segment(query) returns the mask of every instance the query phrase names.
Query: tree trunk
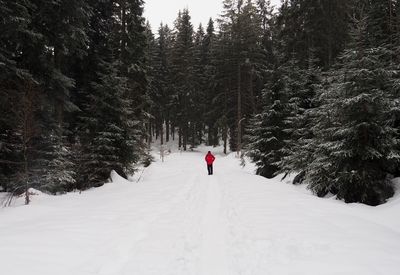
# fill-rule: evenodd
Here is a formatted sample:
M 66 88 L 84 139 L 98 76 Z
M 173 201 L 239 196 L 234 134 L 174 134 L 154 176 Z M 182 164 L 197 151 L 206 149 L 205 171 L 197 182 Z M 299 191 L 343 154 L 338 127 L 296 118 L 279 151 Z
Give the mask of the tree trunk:
M 172 138 L 174 142 L 175 140 L 175 130 L 176 132 L 175 127 L 176 127 L 174 123 L 172 123 L 171 128 L 172 134 Z
M 223 150 L 224 154 L 227 154 L 227 136 L 228 138 L 227 129 L 228 129 L 226 125 L 224 125 L 223 130 L 222 136 L 223 140 L 223 148 L 224 148 Z
M 212 134 L 213 138 L 213 144 L 211 145 L 216 146 L 220 145 L 219 144 L 218 135 L 218 128 L 214 127 L 213 130 L 213 136 Z
M 25 191 L 25 203 L 26 205 L 30 203 L 29 190 L 30 185 L 29 180 L 29 153 L 30 143 L 31 139 L 35 136 L 35 122 L 34 115 L 35 113 L 37 96 L 34 89 L 33 83 L 27 81 L 24 85 L 24 95 L 22 99 L 22 111 L 21 120 L 23 132 L 22 138 L 23 146 L 24 171 Z
M 188 126 L 187 122 L 184 123 L 183 138 L 183 148 L 185 152 L 187 150 L 188 134 Z
M 127 35 L 126 24 L 126 9 L 125 0 L 121 0 L 123 1 L 119 1 L 121 6 L 121 29 L 122 36 L 121 47 L 121 60 L 124 60 L 124 58 L 126 54 Z
M 55 97 L 55 102 L 54 100 L 56 116 L 58 127 L 58 133 L 61 138 L 62 134 L 63 125 L 64 111 L 64 104 L 65 100 L 63 91 L 60 93 L 58 92 Z M 61 53 L 59 45 L 55 45 L 54 48 L 54 66 L 55 70 L 57 70 L 61 72 Z
M 198 140 L 198 144 L 202 144 L 203 142 L 203 141 L 204 125 L 202 124 L 198 124 L 197 128 L 197 132 L 196 132 Z
M 183 144 L 182 139 L 182 131 L 181 127 L 179 127 L 178 132 L 178 146 L 180 150 Z
M 250 96 L 251 110 L 251 114 L 255 114 L 256 110 L 255 103 L 254 91 L 253 82 L 253 77 L 254 69 L 252 65 L 249 66 L 251 66 L 250 71 L 249 84 Z
M 242 102 L 241 104 L 242 99 L 241 90 L 241 71 L 240 62 L 238 65 L 238 78 L 237 97 L 237 102 L 238 100 L 237 107 L 237 133 L 236 150 L 239 155 L 241 148 L 241 125 L 240 125 L 242 117 L 242 112 L 241 108 Z
M 169 118 L 167 114 L 167 118 L 165 123 L 166 125 L 166 130 L 165 139 L 167 143 L 169 142 L 170 128 L 169 129 L 170 124 L 169 123 Z
M 155 138 L 156 136 L 155 140 L 158 140 L 160 133 L 160 127 L 159 118 L 156 119 L 155 128 Z
M 192 140 L 191 138 L 192 142 L 191 147 L 193 148 L 195 147 L 196 135 L 196 128 L 194 124 L 195 123 L 191 123 L 191 130 Z
M 208 138 L 208 144 L 206 145 L 211 146 L 213 144 L 212 129 L 210 125 L 208 125 L 208 136 L 207 140 Z
M 160 129 L 160 144 L 163 145 L 164 143 L 164 124 L 162 121 Z
M 149 148 L 152 142 L 152 128 L 151 119 L 149 119 L 148 128 L 148 142 Z

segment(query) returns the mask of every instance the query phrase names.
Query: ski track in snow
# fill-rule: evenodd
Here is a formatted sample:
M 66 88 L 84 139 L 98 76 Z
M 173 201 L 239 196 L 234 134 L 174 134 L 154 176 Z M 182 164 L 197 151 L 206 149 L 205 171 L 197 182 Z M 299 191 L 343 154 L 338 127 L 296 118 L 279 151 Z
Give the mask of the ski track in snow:
M 220 183 L 211 175 L 206 185 L 207 191 L 207 198 L 205 202 L 204 214 L 203 215 L 202 230 L 203 234 L 202 238 L 201 257 L 201 274 L 214 275 L 229 275 L 227 252 L 226 242 L 225 238 L 226 234 L 226 227 L 223 214 L 222 201 L 222 197 L 220 189 Z
M 381 274 L 390 275 L 398 274 L 400 253 L 399 195 L 386 204 L 375 208 L 357 204 L 348 205 L 332 199 L 318 199 L 302 187 L 288 185 L 276 179 L 270 180 L 252 175 L 252 165 L 242 169 L 239 165 L 239 160 L 230 155 L 226 157 L 217 151 L 214 176 L 207 176 L 204 153 L 211 148 L 201 147 L 198 152 L 178 153 L 167 156 L 164 163 L 158 161 L 146 169 L 142 179 L 139 183 L 120 180 L 80 194 L 75 193 L 54 197 L 43 195 L 34 196 L 31 206 L 22 206 L 20 198 L 14 207 L 0 209 L 0 258 L 1 274 L 18 275 L 30 274 L 39 275 L 241 275 L 296 274 L 314 275 L 342 274 Z

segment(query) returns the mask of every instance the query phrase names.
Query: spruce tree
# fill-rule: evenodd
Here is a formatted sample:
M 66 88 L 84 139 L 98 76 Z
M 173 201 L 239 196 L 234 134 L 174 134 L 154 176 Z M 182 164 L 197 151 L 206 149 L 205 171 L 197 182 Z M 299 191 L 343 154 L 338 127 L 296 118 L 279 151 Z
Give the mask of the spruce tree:
M 156 52 L 157 48 L 156 41 L 152 32 L 149 22 L 147 22 L 145 31 L 147 40 L 146 45 L 147 45 L 145 53 L 146 55 L 146 60 L 148 83 L 148 91 L 149 103 L 148 108 L 149 114 L 149 118 L 147 122 L 147 138 L 148 144 L 152 142 L 153 130 L 155 127 L 156 138 L 158 138 L 160 134 L 162 128 L 163 120 L 163 113 L 161 105 L 160 90 L 160 82 L 158 78 L 158 61 L 157 59 L 158 57 Z M 161 136 L 161 141 L 163 140 L 163 136 Z
M 174 96 L 177 124 L 179 131 L 179 146 L 186 150 L 189 141 L 191 117 L 189 117 L 191 110 L 191 97 L 194 93 L 194 85 L 193 70 L 194 58 L 193 29 L 189 12 L 186 8 L 178 17 L 176 23 L 176 38 L 175 38 L 171 60 L 172 64 L 172 68 L 174 87 L 175 92 Z
M 360 1 L 359 6 L 363 7 L 356 12 L 360 13 L 360 10 L 366 10 L 366 14 L 368 18 L 366 30 L 368 34 L 368 42 L 371 47 L 376 47 L 385 45 L 389 46 L 394 42 L 393 39 L 395 31 L 395 22 L 396 18 L 395 7 L 395 0 L 376 0 L 374 1 Z
M 31 29 L 32 17 L 32 11 L 35 7 L 31 1 L 0 1 L 0 105 L 0 189 L 7 191 L 11 190 L 11 185 L 15 185 L 12 179 L 16 179 L 23 170 L 23 162 L 22 151 L 23 143 L 21 131 L 23 120 L 22 99 L 27 92 L 24 86 L 29 84 L 36 85 L 36 81 L 30 71 L 25 57 L 36 40 L 39 36 L 37 32 Z M 35 103 L 31 102 L 35 107 L 34 109 L 39 106 Z
M 50 131 L 45 133 L 44 139 L 47 142 L 40 147 L 42 147 L 34 165 L 35 173 L 40 176 L 36 178 L 37 182 L 32 183 L 32 186 L 44 191 L 52 194 L 63 193 L 74 190 L 76 187 L 76 180 L 77 162 L 73 155 L 80 152 L 73 152 L 72 147 L 65 139 L 60 141 L 59 133 L 55 131 Z M 66 137 L 62 138 L 66 139 Z
M 232 150 L 240 151 L 242 135 L 249 119 L 255 113 L 256 105 L 256 99 L 261 97 L 261 92 L 263 85 L 254 85 L 258 81 L 260 76 L 265 68 L 264 50 L 262 47 L 262 18 L 258 14 L 257 6 L 251 1 L 239 1 L 227 0 L 223 2 L 224 4 L 224 11 L 219 21 L 220 29 L 218 51 L 216 60 L 217 72 L 217 78 L 216 78 L 218 93 L 221 98 L 227 91 L 226 103 L 227 109 L 223 117 L 226 118 L 230 134 L 229 137 L 229 145 Z
M 87 56 L 88 44 L 89 22 L 92 15 L 92 9 L 87 1 L 79 0 L 72 1 L 35 1 L 37 9 L 33 15 L 33 26 L 43 35 L 37 44 L 38 52 L 32 51 L 30 59 L 34 66 L 30 68 L 39 75 L 40 84 L 45 94 L 44 103 L 45 108 L 41 112 L 43 128 L 40 136 L 41 140 L 36 145 L 38 153 L 37 157 L 40 163 L 47 163 L 48 170 L 42 166 L 36 168 L 36 174 L 41 180 L 39 185 L 42 190 L 54 192 L 73 189 L 75 179 L 70 178 L 75 174 L 74 167 L 71 163 L 73 154 L 70 150 L 74 139 L 73 132 L 76 125 L 73 114 L 79 110 L 74 100 L 78 88 L 76 78 L 75 66 Z M 38 58 L 42 62 L 37 62 Z
M 287 91 L 290 96 L 289 105 L 290 109 L 290 113 L 286 120 L 286 127 L 285 132 L 289 135 L 285 141 L 285 145 L 282 150 L 283 156 L 280 166 L 281 171 L 287 173 L 299 173 L 299 177 L 297 177 L 294 183 L 298 183 L 303 181 L 308 165 L 313 159 L 313 150 L 311 141 L 314 136 L 313 129 L 314 123 L 313 118 L 315 109 L 318 105 L 318 95 L 320 94 L 322 87 L 320 70 L 316 66 L 317 62 L 313 57 L 311 52 L 308 68 L 301 70 L 294 60 L 290 62 L 287 72 Z
M 81 118 L 83 122 L 84 129 L 86 133 L 81 137 L 82 148 L 80 174 L 84 177 L 80 182 L 79 189 L 84 189 L 89 187 L 102 185 L 109 177 L 113 169 L 123 176 L 128 165 L 124 157 L 126 153 L 136 152 L 135 141 L 127 133 L 126 129 L 129 127 L 136 128 L 135 122 L 130 119 L 133 113 L 130 108 L 130 102 L 124 97 L 127 90 L 127 78 L 119 76 L 118 69 L 118 64 L 113 64 L 109 62 L 103 62 L 101 68 L 98 72 L 98 81 L 92 83 L 92 91 L 88 96 L 88 103 L 84 108 L 84 112 Z
M 366 37 L 367 18 L 362 18 L 357 23 L 352 33 L 352 39 L 351 47 L 340 56 L 340 63 L 336 66 L 331 87 L 322 94 L 323 104 L 318 110 L 318 116 L 315 128 L 316 135 L 314 143 L 314 160 L 310 163 L 307 178 L 310 189 L 320 196 L 324 196 L 328 192 L 336 193 L 339 199 L 343 199 L 347 202 L 359 202 L 372 205 L 376 205 L 385 202 L 393 193 L 393 188 L 388 178 L 388 168 L 399 164 L 400 155 L 397 149 L 396 130 L 393 126 L 392 107 L 398 108 L 393 102 L 390 95 L 393 88 L 393 80 L 391 71 L 387 69 L 387 63 L 390 59 L 390 54 L 386 48 L 378 47 L 369 49 Z
M 205 33 L 203 26 L 200 24 L 197 31 L 194 35 L 193 58 L 193 80 L 194 78 L 193 92 L 190 101 L 192 110 L 190 115 L 191 119 L 191 130 L 190 128 L 191 136 L 190 140 L 192 148 L 196 146 L 203 142 L 204 120 L 203 116 L 207 110 L 208 103 L 206 101 L 206 94 L 205 87 L 207 86 L 206 69 L 206 55 L 204 47 Z
M 26 196 L 26 203 L 30 202 L 27 189 L 31 187 L 42 189 L 47 183 L 42 176 L 46 173 L 47 166 L 40 166 L 41 160 L 53 160 L 56 156 L 52 150 L 46 151 L 46 145 L 49 141 L 47 133 L 54 123 L 45 119 L 49 113 L 54 114 L 51 107 L 54 97 L 47 86 L 49 78 L 56 78 L 60 76 L 53 71 L 52 55 L 50 51 L 52 45 L 47 43 L 49 35 L 41 24 L 36 21 L 45 4 L 40 1 L 16 1 L 5 3 L 1 10 L 3 17 L 1 23 L 1 70 L 0 85 L 2 94 L 1 98 L 3 109 L 6 113 L 2 118 L 1 150 L 2 170 L 1 174 L 8 178 L 4 181 L 10 186 L 5 188 L 19 195 L 24 189 Z M 58 166 L 59 172 L 63 172 L 62 167 Z
M 303 68 L 307 66 L 309 49 L 314 47 L 316 56 L 320 61 L 318 65 L 326 69 L 333 65 L 336 57 L 344 49 L 348 36 L 348 14 L 350 14 L 350 1 L 342 0 L 333 1 L 329 0 L 290 0 L 283 2 L 279 10 L 276 27 L 277 27 L 279 40 L 281 45 L 279 46 L 283 51 L 284 56 L 289 60 L 295 52 L 295 57 Z
M 394 76 L 395 82 L 392 96 L 395 103 L 400 107 L 400 101 L 398 95 L 400 92 L 400 0 L 396 0 L 395 3 L 394 9 L 393 11 L 396 16 L 393 17 L 393 22 L 392 29 L 393 33 L 392 37 L 393 47 L 392 45 L 393 53 L 392 65 L 394 68 L 393 72 L 396 72 Z M 397 130 L 397 140 L 400 140 L 400 112 L 395 109 L 393 113 L 395 120 L 394 125 Z M 394 169 L 393 173 L 395 177 L 400 177 L 400 165 Z M 398 147 L 398 150 L 400 150 L 400 141 Z
M 279 164 L 284 155 L 282 150 L 288 137 L 288 133 L 284 130 L 288 127 L 286 121 L 290 113 L 290 107 L 289 103 L 290 95 L 287 90 L 286 67 L 280 66 L 273 71 L 269 81 L 266 86 L 263 92 L 263 109 L 261 113 L 256 115 L 252 120 L 250 125 L 247 130 L 247 138 L 246 153 L 257 166 L 257 174 L 268 178 L 272 178 L 280 171 Z
M 130 104 L 127 110 L 130 116 L 130 121 L 136 121 L 132 125 L 128 122 L 125 124 L 123 129 L 126 136 L 126 140 L 132 150 L 124 150 L 120 152 L 123 162 L 125 168 L 138 161 L 142 156 L 145 157 L 148 148 L 145 143 L 145 139 L 147 135 L 144 122 L 150 106 L 150 102 L 148 94 L 148 81 L 146 67 L 147 62 L 145 53 L 147 45 L 146 31 L 143 10 L 144 1 L 140 0 L 120 0 L 114 3 L 114 18 L 118 18 L 114 22 L 114 28 L 112 37 L 113 53 L 118 55 L 118 66 L 120 73 L 118 76 L 126 78 L 127 84 L 127 88 L 122 98 Z
M 207 144 L 210 145 L 217 146 L 219 143 L 218 115 L 220 111 L 220 106 L 215 99 L 216 97 L 216 55 L 215 57 L 217 38 L 215 32 L 214 21 L 210 17 L 207 27 L 202 46 L 202 52 L 203 60 L 205 68 L 203 76 L 205 80 L 203 90 L 204 88 L 204 97 L 205 101 L 204 112 L 204 122 L 207 128 Z
M 158 96 L 160 107 L 165 125 L 165 141 L 168 142 L 171 134 L 171 119 L 172 115 L 171 111 L 172 95 L 173 95 L 171 70 L 171 57 L 172 39 L 172 35 L 171 31 L 167 25 L 160 25 L 158 32 L 158 38 L 156 41 L 157 45 L 156 54 L 156 64 L 155 66 L 157 82 L 159 91 Z
M 55 118 L 56 118 L 54 127 L 58 127 L 58 130 L 61 136 L 66 127 L 66 113 L 78 110 L 71 100 L 71 96 L 74 90 L 76 84 L 71 66 L 72 61 L 79 59 L 87 54 L 89 21 L 92 11 L 86 0 L 74 0 L 72 1 L 36 1 L 37 10 L 34 17 L 33 22 L 35 26 L 43 35 L 42 45 L 43 57 L 46 59 L 42 69 L 46 77 L 42 80 L 46 91 L 49 95 L 50 102 L 54 105 Z

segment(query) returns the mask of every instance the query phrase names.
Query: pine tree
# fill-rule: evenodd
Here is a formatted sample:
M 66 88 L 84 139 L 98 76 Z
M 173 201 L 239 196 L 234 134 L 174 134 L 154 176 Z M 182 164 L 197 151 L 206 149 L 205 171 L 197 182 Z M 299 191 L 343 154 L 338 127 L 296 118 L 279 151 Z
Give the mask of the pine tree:
M 354 11 L 359 14 L 365 12 L 368 17 L 367 25 L 366 30 L 368 34 L 368 42 L 371 47 L 375 47 L 385 45 L 391 45 L 393 42 L 393 37 L 395 30 L 394 28 L 396 15 L 395 12 L 395 0 L 377 0 L 375 1 L 360 1 L 356 7 L 358 10 Z
M 223 32 L 216 35 L 216 38 L 214 50 L 214 62 L 213 62 L 215 69 L 214 80 L 212 84 L 212 95 L 209 96 L 212 103 L 212 117 L 215 127 L 219 129 L 221 133 L 221 137 L 223 144 L 223 150 L 226 155 L 228 148 L 229 129 L 228 116 L 232 107 L 231 89 L 233 89 L 231 78 L 232 66 L 232 57 L 230 49 L 230 41 L 228 37 L 228 33 Z
M 279 48 L 283 49 L 286 60 L 290 59 L 294 52 L 296 60 L 299 60 L 301 67 L 306 67 L 309 57 L 309 53 L 308 49 L 313 48 L 316 50 L 316 56 L 320 61 L 319 65 L 326 69 L 333 65 L 336 57 L 344 49 L 348 36 L 348 14 L 350 14 L 350 8 L 349 1 L 343 0 L 332 1 L 328 0 L 290 0 L 282 2 L 277 20 L 278 37 L 281 44 Z
M 126 168 L 139 160 L 141 156 L 145 157 L 147 150 L 147 146 L 144 141 L 147 135 L 145 126 L 146 116 L 150 107 L 150 102 L 148 94 L 148 81 L 146 67 L 147 62 L 145 53 L 147 45 L 145 23 L 143 15 L 143 0 L 118 0 L 114 5 L 114 18 L 118 18 L 114 23 L 112 42 L 114 46 L 114 54 L 117 54 L 119 62 L 120 77 L 125 77 L 127 82 L 127 88 L 123 98 L 131 104 L 128 109 L 132 120 L 137 121 L 132 125 L 126 123 L 123 130 L 126 135 L 126 139 L 132 149 L 120 151 L 124 166 Z
M 67 123 L 65 116 L 65 112 L 70 112 L 78 110 L 71 100 L 71 95 L 75 87 L 75 82 L 71 68 L 71 62 L 86 55 L 88 39 L 87 35 L 89 26 L 89 19 L 91 15 L 91 8 L 85 0 L 73 0 L 71 1 L 36 1 L 37 10 L 33 19 L 33 23 L 43 36 L 41 43 L 43 53 L 42 54 L 45 59 L 41 69 L 46 76 L 42 81 L 50 100 L 54 105 L 54 110 L 56 119 L 54 127 L 59 127 L 58 132 L 62 135 Z
M 82 112 L 76 118 L 79 122 L 77 129 L 79 136 L 75 146 L 81 157 L 77 160 L 79 164 L 79 180 L 76 187 L 83 189 L 104 184 L 109 177 L 111 170 L 115 170 L 121 175 L 126 177 L 126 172 L 132 172 L 132 165 L 139 162 L 141 158 L 146 155 L 144 120 L 145 115 L 144 111 L 147 107 L 147 97 L 146 56 L 144 56 L 146 44 L 145 30 L 141 13 L 141 1 L 109 1 L 95 2 L 91 3 L 95 16 L 91 18 L 90 26 L 88 55 L 81 69 L 82 73 L 79 83 L 81 88 L 76 100 Z
M 232 40 L 232 28 L 235 18 L 234 2 L 230 0 L 223 1 L 224 9 L 222 16 L 218 19 L 218 23 L 220 31 L 216 36 L 216 40 L 214 50 L 214 62 L 215 66 L 214 87 L 213 86 L 214 94 L 212 100 L 214 104 L 213 112 L 214 114 L 216 126 L 221 130 L 221 136 L 223 141 L 224 153 L 227 153 L 228 145 L 233 150 L 233 143 L 229 142 L 234 134 L 232 130 L 234 121 L 235 99 L 233 94 L 237 86 L 234 80 L 238 74 L 236 68 L 233 45 Z
M 126 78 L 118 76 L 118 64 L 104 62 L 101 66 L 102 70 L 98 72 L 98 82 L 92 82 L 93 91 L 88 95 L 88 103 L 85 107 L 82 119 L 86 133 L 81 139 L 82 145 L 81 169 L 79 173 L 85 177 L 80 181 L 83 186 L 79 186 L 81 190 L 89 187 L 102 185 L 109 177 L 111 171 L 114 170 L 123 175 L 128 165 L 123 154 L 137 151 L 135 143 L 125 130 L 129 127 L 135 127 L 136 122 L 131 120 L 132 112 L 130 108 L 130 102 L 124 97 L 128 88 Z
M 156 139 L 158 138 L 161 131 L 161 144 L 163 141 L 162 127 L 163 123 L 163 115 L 162 106 L 160 95 L 162 94 L 160 88 L 161 84 L 159 83 L 161 82 L 158 78 L 158 61 L 157 59 L 158 57 L 156 52 L 157 48 L 156 41 L 152 32 L 149 22 L 147 22 L 145 31 L 146 35 L 147 43 L 146 42 L 147 47 L 145 52 L 146 56 L 147 73 L 148 81 L 148 90 L 149 104 L 148 108 L 149 114 L 149 120 L 147 123 L 147 130 L 148 136 L 147 140 L 149 144 L 152 142 L 153 130 L 155 128 L 156 135 Z
M 71 178 L 75 174 L 72 155 L 68 148 L 72 148 L 73 137 L 72 137 L 75 124 L 72 113 L 80 110 L 74 102 L 74 97 L 78 88 L 75 76 L 75 65 L 80 62 L 87 54 L 88 44 L 89 21 L 93 11 L 87 1 L 79 0 L 65 2 L 55 1 L 35 1 L 37 9 L 33 15 L 33 27 L 43 35 L 36 45 L 37 51 L 31 51 L 29 59 L 34 65 L 31 69 L 37 74 L 42 88 L 46 96 L 43 101 L 44 108 L 41 113 L 42 130 L 40 136 L 41 141 L 36 143 L 38 163 L 47 164 L 49 169 L 44 169 L 45 166 L 35 168 L 37 177 L 41 182 L 36 185 L 44 191 L 61 192 L 74 188 L 75 179 Z M 42 62 L 37 62 L 38 58 Z
M 329 191 L 335 193 L 339 199 L 343 199 L 347 202 L 359 202 L 374 205 L 382 203 L 393 194 L 393 188 L 388 178 L 388 168 L 399 163 L 400 155 L 396 148 L 396 131 L 393 127 L 393 118 L 390 111 L 394 106 L 390 95 L 393 88 L 392 74 L 386 65 L 391 56 L 386 48 L 368 48 L 366 40 L 366 18 L 362 18 L 357 23 L 352 34 L 353 40 L 351 47 L 341 55 L 340 62 L 336 68 L 336 74 L 329 90 L 321 95 L 324 99 L 323 104 L 318 110 L 318 119 L 315 127 L 317 133 L 314 144 L 314 160 L 310 164 L 306 179 L 309 183 L 309 187 L 319 196 L 323 196 Z
M 168 142 L 171 134 L 171 107 L 173 91 L 172 86 L 171 65 L 171 61 L 172 35 L 171 31 L 167 25 L 161 25 L 159 29 L 158 34 L 156 56 L 156 72 L 158 84 L 159 92 L 159 100 L 160 108 L 163 114 L 163 119 L 165 122 L 165 131 L 166 129 L 165 138 L 166 142 Z
M 397 106 L 400 106 L 400 101 L 397 95 L 399 94 L 400 90 L 400 0 L 397 0 L 395 3 L 394 9 L 393 11 L 396 16 L 394 16 L 392 28 L 393 32 L 392 39 L 393 45 L 392 50 L 393 48 L 393 54 L 392 65 L 394 68 L 395 76 L 394 74 L 395 80 L 392 98 Z M 393 113 L 395 120 L 394 125 L 397 130 L 397 140 L 400 140 L 400 113 L 395 109 Z M 393 174 L 398 177 L 400 176 L 400 166 L 394 169 Z M 398 147 L 398 150 L 400 150 L 400 141 Z
M 122 173 L 131 169 L 131 164 L 137 162 L 144 153 L 143 141 L 144 137 L 143 122 L 147 101 L 147 84 L 144 50 L 146 46 L 142 13 L 143 1 L 81 0 L 66 1 L 18 0 L 16 1 L 0 1 L 0 88 L 1 96 L 0 100 L 1 112 L 6 112 L 0 119 L 0 177 L 9 184 L 5 188 L 19 190 L 33 187 L 53 193 L 68 191 L 80 186 L 88 187 L 93 185 L 96 180 L 106 178 L 104 171 L 113 166 Z M 85 152 L 85 158 L 91 153 L 98 153 L 107 161 L 116 155 L 119 165 L 103 166 L 100 160 L 95 168 L 93 159 L 76 158 L 77 152 Z M 114 101 L 110 99 L 109 109 L 103 107 L 102 112 L 94 112 L 89 100 L 103 98 L 108 93 L 114 94 L 119 99 Z M 100 152 L 89 146 L 93 140 L 105 146 L 114 146 L 115 152 L 106 151 Z M 107 121 L 108 117 L 113 122 L 105 129 L 100 127 L 100 121 Z M 113 129 L 119 140 L 114 135 L 112 145 L 106 142 Z M 92 177 L 91 173 L 97 169 L 101 170 L 100 178 Z M 78 166 L 84 173 L 75 173 Z M 114 86 L 117 90 L 103 91 Z M 116 114 L 107 113 L 112 108 Z M 90 177 L 89 183 L 84 181 Z
M 190 100 L 192 110 L 190 115 L 191 119 L 191 146 L 194 147 L 198 145 L 203 142 L 204 120 L 205 120 L 203 116 L 207 110 L 208 104 L 206 100 L 206 89 L 207 83 L 211 80 L 206 78 L 206 74 L 207 58 L 204 46 L 205 38 L 205 32 L 202 24 L 200 24 L 197 31 L 194 36 L 193 57 L 193 67 L 194 73 L 193 77 L 194 81 L 193 92 L 192 96 Z
M 204 122 L 207 128 L 207 144 L 210 145 L 217 146 L 219 143 L 219 128 L 223 128 L 218 126 L 218 114 L 220 111 L 220 105 L 215 101 L 216 95 L 216 52 L 216 48 L 217 38 L 215 32 L 214 21 L 210 17 L 207 27 L 202 46 L 202 50 L 203 62 L 205 67 L 203 76 L 205 80 L 203 89 L 204 89 L 205 106 L 204 107 Z
M 40 176 L 35 179 L 38 180 L 31 185 L 43 191 L 53 194 L 62 193 L 76 189 L 76 170 L 77 172 L 76 163 L 73 154 L 79 152 L 72 152 L 72 147 L 67 141 L 63 140 L 60 141 L 59 133 L 49 131 L 44 138 L 46 142 L 38 155 L 36 159 L 36 163 L 34 164 L 35 174 Z
M 42 91 L 37 83 L 24 78 L 22 81 L 17 84 L 18 90 L 12 92 L 17 92 L 7 98 L 13 103 L 12 107 L 16 109 L 9 110 L 12 114 L 14 126 L 5 132 L 7 139 L 5 146 L 6 156 L 11 157 L 3 164 L 8 164 L 12 166 L 9 173 L 5 169 L 8 183 L 7 189 L 13 195 L 20 195 L 25 193 L 25 203 L 30 204 L 29 189 L 32 187 L 41 187 L 33 183 L 40 174 L 36 173 L 34 167 L 38 153 L 38 148 L 37 143 L 40 142 L 40 131 L 44 128 L 38 117 L 38 113 L 40 109 L 40 101 L 43 97 Z
M 246 153 L 257 166 L 257 174 L 269 178 L 275 177 L 279 170 L 279 163 L 284 156 L 282 150 L 288 137 L 286 121 L 290 114 L 290 107 L 289 103 L 290 95 L 287 89 L 287 83 L 286 70 L 285 66 L 281 66 L 272 71 L 272 75 L 263 92 L 263 110 L 253 118 L 251 123 L 247 130 L 247 140 Z
M 54 79 L 58 77 L 57 73 L 52 74 L 54 68 L 49 60 L 51 44 L 47 44 L 49 37 L 43 26 L 37 22 L 38 15 L 42 10 L 45 3 L 38 1 L 17 1 L 5 3 L 1 10 L 3 17 L 1 28 L 1 37 L 2 43 L 1 47 L 2 71 L 0 83 L 2 93 L 1 100 L 5 100 L 2 104 L 6 113 L 2 118 L 2 145 L 2 170 L 1 174 L 8 178 L 4 181 L 8 184 L 5 188 L 18 195 L 24 191 L 26 195 L 26 204 L 30 201 L 28 191 L 29 187 L 42 188 L 49 182 L 44 181 L 42 177 L 45 171 L 39 164 L 45 154 L 50 152 L 43 151 L 43 145 L 49 141 L 46 137 L 46 133 L 53 124 L 49 123 L 45 118 L 52 110 L 49 106 L 54 98 L 45 84 L 49 78 Z M 56 155 L 46 155 L 50 160 L 54 160 Z M 58 166 L 59 173 L 63 167 Z
M 256 107 L 256 99 L 261 97 L 262 85 L 255 86 L 260 76 L 265 69 L 264 50 L 262 47 L 262 18 L 258 14 L 258 10 L 252 1 L 240 1 L 226 0 L 224 3 L 224 12 L 219 20 L 220 30 L 218 50 L 216 63 L 217 65 L 217 76 L 216 80 L 217 84 L 218 94 L 221 98 L 227 92 L 226 103 L 228 107 L 223 117 L 226 118 L 230 134 L 229 137 L 229 145 L 232 150 L 240 151 L 242 135 L 244 129 L 250 117 L 255 113 Z
M 286 127 L 285 132 L 289 135 L 285 141 L 285 145 L 282 150 L 283 158 L 280 164 L 280 171 L 287 173 L 300 173 L 294 183 L 303 180 L 309 163 L 313 160 L 313 148 L 309 146 L 314 135 L 312 130 L 314 123 L 313 118 L 315 109 L 318 105 L 317 95 L 319 95 L 322 88 L 321 77 L 321 72 L 316 66 L 317 61 L 313 58 L 311 52 L 308 69 L 300 69 L 294 60 L 290 62 L 287 71 L 287 92 L 290 96 L 289 104 L 290 108 L 290 113 L 286 121 Z
M 23 141 L 21 133 L 23 118 L 22 100 L 27 93 L 25 86 L 29 83 L 33 85 L 36 81 L 28 69 L 27 62 L 23 59 L 36 40 L 40 35 L 29 27 L 32 21 L 31 12 L 35 7 L 31 1 L 0 1 L 0 37 L 0 189 L 8 191 L 12 188 L 10 185 L 16 186 L 11 179 L 18 179 L 18 174 L 23 173 L 23 160 L 22 153 Z M 38 106 L 35 102 L 31 102 L 34 107 L 32 111 Z
M 174 87 L 175 92 L 174 99 L 176 107 L 176 118 L 179 130 L 179 146 L 186 150 L 189 139 L 190 120 L 191 104 L 190 99 L 194 92 L 193 65 L 194 61 L 193 50 L 193 28 L 190 19 L 189 10 L 183 10 L 183 12 L 179 14 L 176 24 L 176 36 L 173 48 L 172 57 L 171 57 Z

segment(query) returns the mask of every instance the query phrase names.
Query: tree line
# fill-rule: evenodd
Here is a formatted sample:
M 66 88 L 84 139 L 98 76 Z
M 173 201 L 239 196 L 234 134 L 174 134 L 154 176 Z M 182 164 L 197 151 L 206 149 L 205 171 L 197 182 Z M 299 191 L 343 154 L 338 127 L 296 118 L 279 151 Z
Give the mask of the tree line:
M 139 162 L 147 154 L 143 138 L 146 133 L 143 121 L 146 116 L 148 83 L 145 58 L 146 42 L 142 0 L 82 0 L 60 1 L 28 0 L 1 1 L 0 6 L 0 183 L 1 190 L 20 195 L 31 187 L 52 193 L 66 192 L 77 189 L 82 190 L 103 184 L 107 179 L 112 169 L 124 174 L 132 169 L 132 164 Z M 25 196 L 28 204 L 30 196 Z
M 216 22 L 211 19 L 205 27 L 201 25 L 195 30 L 191 23 L 189 10 L 184 10 L 179 13 L 173 27 L 161 24 L 155 36 L 148 25 L 149 94 L 152 101 L 149 133 L 161 138 L 161 143 L 174 137 L 184 149 L 203 143 L 217 146 L 221 141 L 225 150 L 242 151 L 256 163 L 257 174 L 270 178 L 282 174 L 296 173 L 295 183 L 305 182 L 314 193 L 321 197 L 331 193 L 348 202 L 360 202 L 373 205 L 382 203 L 394 193 L 390 178 L 399 174 L 399 86 L 400 2 L 393 0 L 366 1 L 284 0 L 276 13 L 268 0 L 243 1 L 239 0 L 225 0 L 223 12 Z
M 300 173 L 295 179 L 296 182 L 305 182 L 314 193 L 322 197 L 330 193 L 347 202 L 360 202 L 375 206 L 384 202 L 394 194 L 391 178 L 400 175 L 400 132 L 399 94 L 400 60 L 400 1 L 285 1 L 277 20 L 279 30 L 278 37 L 279 48 L 288 50 L 280 54 L 279 59 L 263 92 L 263 108 L 260 113 L 253 117 L 249 131 L 248 154 L 257 164 L 259 174 L 271 178 L 279 173 Z M 293 39 L 293 33 L 303 39 Z
M 223 11 L 216 20 L 210 19 L 205 26 L 193 27 L 188 9 L 179 12 L 173 26 L 161 24 L 155 35 L 143 17 L 143 0 L 80 0 L 66 1 L 18 0 L 13 2 L 0 0 L 0 112 L 0 185 L 3 190 L 18 193 L 30 186 L 54 193 L 93 187 L 106 181 L 112 168 L 122 174 L 131 173 L 135 163 L 151 161 L 149 145 L 156 140 L 162 144 L 174 139 L 184 151 L 203 143 L 216 146 L 222 143 L 225 152 L 234 151 L 247 155 L 257 165 L 257 174 L 270 178 L 282 173 L 297 173 L 296 182 L 305 182 L 314 193 L 321 197 L 331 193 L 348 202 L 361 202 L 373 205 L 380 204 L 394 193 L 389 177 L 399 174 L 399 104 L 400 2 L 396 0 L 286 0 L 275 10 L 269 0 L 223 0 Z

